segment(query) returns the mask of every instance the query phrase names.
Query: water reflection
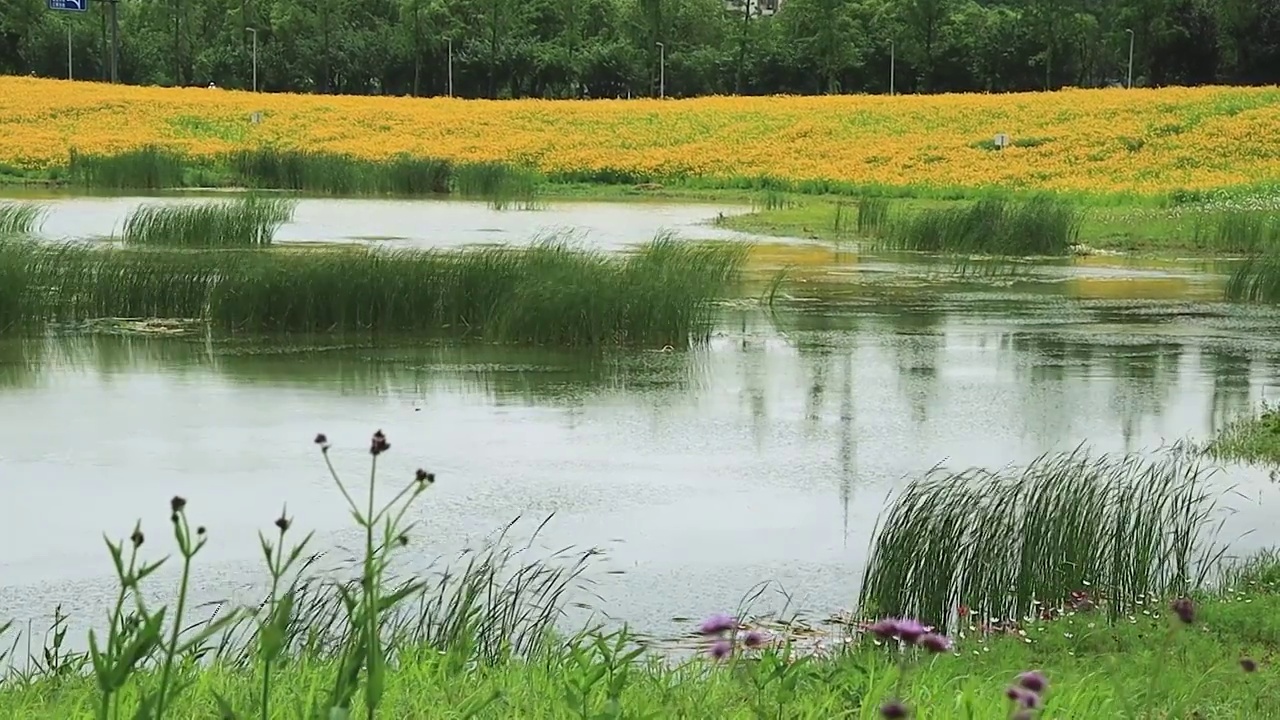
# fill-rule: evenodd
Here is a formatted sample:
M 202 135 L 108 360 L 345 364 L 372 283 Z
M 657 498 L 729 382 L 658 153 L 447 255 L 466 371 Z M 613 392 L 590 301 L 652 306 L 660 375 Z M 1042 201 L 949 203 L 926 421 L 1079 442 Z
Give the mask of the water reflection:
M 869 536 L 887 491 L 934 465 L 1006 465 L 1088 441 L 1101 451 L 1148 448 L 1184 436 L 1206 437 L 1223 418 L 1280 386 L 1280 315 L 1219 306 L 1073 300 L 1030 293 L 919 294 L 909 303 L 892 293 L 849 288 L 820 297 L 780 302 L 771 313 L 753 309 L 730 310 L 708 346 L 689 352 L 587 352 L 477 345 L 426 345 L 404 339 L 297 338 L 268 345 L 242 340 L 83 336 L 0 341 L 0 467 L 6 480 L 0 510 L 0 568 L 7 581 L 6 599 L 21 617 L 44 613 L 52 601 L 103 582 L 99 531 L 130 526 L 135 515 L 182 488 L 218 535 L 210 582 L 240 583 L 258 574 L 253 534 L 286 499 L 332 548 L 349 540 L 345 518 L 315 464 L 307 439 L 320 429 L 347 442 L 334 452 L 346 468 L 364 461 L 359 440 L 379 426 L 396 442 L 388 472 L 408 477 L 417 464 L 429 464 L 442 478 L 420 520 L 445 544 L 491 531 L 515 517 L 556 513 L 546 542 L 589 547 L 620 539 L 600 587 L 612 615 L 660 633 L 671 616 L 729 608 L 756 582 L 774 580 L 797 592 L 797 606 L 826 612 L 854 598 Z M 1262 474 L 1234 467 L 1228 475 L 1255 502 L 1232 518 L 1232 529 L 1258 528 L 1257 543 L 1280 541 L 1260 514 L 1274 489 Z M 52 515 L 38 511 L 57 502 L 66 509 Z

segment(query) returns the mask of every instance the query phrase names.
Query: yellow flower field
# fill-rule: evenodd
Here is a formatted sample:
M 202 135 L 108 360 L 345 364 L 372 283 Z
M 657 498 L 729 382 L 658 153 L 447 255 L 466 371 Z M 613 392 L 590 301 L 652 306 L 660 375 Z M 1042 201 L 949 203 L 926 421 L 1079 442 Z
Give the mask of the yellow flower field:
M 143 88 L 12 77 L 0 79 L 0 163 L 35 168 L 64 165 L 72 149 L 103 154 L 155 143 L 201 156 L 263 145 L 334 151 L 375 159 L 402 153 L 460 160 L 501 160 L 533 164 L 546 171 L 618 170 L 656 176 L 695 175 L 712 177 L 759 176 L 898 185 L 1038 187 L 1065 190 L 1157 192 L 1180 188 L 1211 189 L 1280 179 L 1280 90 L 1224 88 L 1137 90 L 1070 90 L 1052 93 L 995 95 L 709 98 L 685 100 L 499 101 L 255 94 L 220 90 Z M 996 133 L 1007 133 L 1015 145 L 997 153 L 989 147 Z M 255 110 L 264 113 L 260 125 L 248 121 Z

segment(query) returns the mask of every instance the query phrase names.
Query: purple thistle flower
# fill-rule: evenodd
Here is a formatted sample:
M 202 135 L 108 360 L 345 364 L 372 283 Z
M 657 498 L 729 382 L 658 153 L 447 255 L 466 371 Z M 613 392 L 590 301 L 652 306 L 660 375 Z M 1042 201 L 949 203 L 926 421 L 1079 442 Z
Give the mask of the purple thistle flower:
M 708 650 L 708 654 L 713 658 L 717 660 L 721 660 L 729 656 L 733 650 L 732 645 L 727 639 L 718 639 L 711 644 Z
M 898 633 L 898 622 L 892 618 L 884 618 L 871 625 L 868 629 L 873 633 L 882 639 L 888 639 L 896 637 Z
M 759 631 L 753 630 L 747 632 L 743 639 L 744 646 L 751 649 L 756 649 L 760 647 L 764 644 L 764 635 Z
M 1014 686 L 1011 686 L 1006 689 L 1005 694 L 1008 699 L 1014 702 L 1020 703 L 1023 695 L 1025 691 L 1018 687 Z
M 896 700 L 883 704 L 880 709 L 880 713 L 882 717 L 890 719 L 899 719 L 908 717 L 909 713 L 908 710 L 904 704 Z
M 921 637 L 918 644 L 931 652 L 936 653 L 940 653 L 948 651 L 951 647 L 951 643 L 950 639 L 942 635 L 932 633 L 928 633 Z
M 717 635 L 735 628 L 737 624 L 736 619 L 726 614 L 718 613 L 710 616 L 701 623 L 699 627 L 699 633 L 703 635 Z
M 1188 598 L 1184 597 L 1176 600 L 1171 604 L 1171 608 L 1174 612 L 1184 624 L 1190 624 L 1194 622 L 1195 611 L 1193 602 Z
M 1032 670 L 1018 675 L 1018 684 L 1030 692 L 1038 695 L 1043 693 L 1048 687 L 1048 682 L 1045 676 L 1038 671 Z
M 1257 663 L 1253 659 L 1245 657 L 1240 660 L 1240 664 L 1243 670 L 1247 673 L 1254 673 L 1257 669 Z
M 913 619 L 900 619 L 897 623 L 897 635 L 900 639 L 909 644 L 913 644 L 919 640 L 926 632 L 926 628 L 920 623 Z

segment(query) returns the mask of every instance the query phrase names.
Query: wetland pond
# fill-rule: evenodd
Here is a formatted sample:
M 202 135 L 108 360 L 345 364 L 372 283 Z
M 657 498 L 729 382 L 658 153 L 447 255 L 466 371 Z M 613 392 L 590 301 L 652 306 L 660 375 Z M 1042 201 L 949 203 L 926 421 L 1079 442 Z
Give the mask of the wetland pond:
M 733 608 L 755 584 L 772 580 L 791 594 L 790 609 L 823 615 L 853 604 L 872 532 L 889 493 L 935 465 L 1000 467 L 1087 443 L 1098 451 L 1141 451 L 1188 437 L 1198 440 L 1280 390 L 1280 313 L 1216 301 L 1222 278 L 1192 263 L 1137 268 L 1107 257 L 1037 265 L 998 279 L 959 281 L 916 259 L 860 256 L 817 244 L 771 240 L 758 246 L 752 263 L 760 267 L 792 266 L 793 281 L 770 313 L 749 302 L 726 304 L 711 342 L 686 352 L 595 352 L 416 342 L 410 338 L 258 340 L 102 334 L 0 339 L 0 613 L 44 628 L 57 605 L 77 620 L 97 619 L 116 589 L 101 534 L 124 538 L 139 517 L 161 552 L 171 495 L 188 497 L 190 515 L 211 533 L 194 578 L 198 599 L 256 596 L 265 577 L 256 532 L 268 529 L 282 506 L 335 558 L 360 541 L 311 439 L 325 431 L 340 471 L 359 486 L 368 469 L 367 436 L 381 427 L 394 447 L 381 464 L 383 483 L 406 482 L 420 465 L 440 478 L 419 508 L 413 546 L 423 566 L 486 539 L 519 516 L 515 537 L 554 515 L 536 539 L 540 549 L 601 547 L 587 604 L 646 633 L 668 634 L 689 629 L 680 619 Z M 327 201 L 300 204 L 292 238 L 313 240 L 395 235 L 417 245 L 471 242 L 500 226 L 502 241 L 528 237 L 542 227 L 576 227 L 602 247 L 623 247 L 668 228 L 688 237 L 740 237 L 703 224 L 723 209 L 704 206 L 595 205 L 502 214 L 478 204 Z M 1266 469 L 1232 465 L 1215 481 L 1233 487 L 1221 536 L 1242 551 L 1280 542 L 1272 522 L 1277 492 Z M 103 235 L 134 199 L 78 199 L 55 202 L 42 231 L 48 238 Z M 779 607 L 781 595 L 762 596 L 760 610 Z

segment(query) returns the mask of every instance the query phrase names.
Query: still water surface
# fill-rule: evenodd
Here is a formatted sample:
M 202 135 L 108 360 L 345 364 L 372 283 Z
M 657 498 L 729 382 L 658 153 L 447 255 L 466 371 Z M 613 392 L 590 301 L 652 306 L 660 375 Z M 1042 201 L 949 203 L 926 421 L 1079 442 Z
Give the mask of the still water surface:
M 181 338 L 77 337 L 0 343 L 0 615 L 46 620 L 57 602 L 76 617 L 96 617 L 113 587 L 100 533 L 124 537 L 138 516 L 162 548 L 169 496 L 182 493 L 212 538 L 198 574 L 197 594 L 209 600 L 252 588 L 263 579 L 255 532 L 268 528 L 285 501 L 300 528 L 316 529 L 319 546 L 340 555 L 357 540 L 311 440 L 318 430 L 329 434 L 339 466 L 361 485 L 369 432 L 381 427 L 393 443 L 383 468 L 389 483 L 405 482 L 420 464 L 440 478 L 419 513 L 415 543 L 423 562 L 480 540 L 519 515 L 526 529 L 553 513 L 540 545 L 607 548 L 596 572 L 597 607 L 648 632 L 676 631 L 672 618 L 732 608 L 755 583 L 774 580 L 793 594 L 793 608 L 822 613 L 849 606 L 856 595 L 872 527 L 888 492 L 936 464 L 999 466 L 1088 442 L 1103 451 L 1143 450 L 1187 436 L 1205 438 L 1221 423 L 1280 390 L 1280 316 L 1221 304 L 1074 297 L 1067 282 L 980 292 L 918 290 L 909 296 L 855 288 L 787 302 L 772 318 L 757 310 L 729 310 L 709 345 L 686 353 L 636 352 L 603 356 L 556 350 L 437 346 L 391 341 L 341 346 L 334 339 L 269 345 Z M 1277 492 L 1264 470 L 1232 467 L 1219 480 L 1237 485 L 1225 534 L 1247 549 L 1280 541 L 1273 521 Z

